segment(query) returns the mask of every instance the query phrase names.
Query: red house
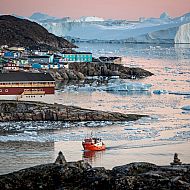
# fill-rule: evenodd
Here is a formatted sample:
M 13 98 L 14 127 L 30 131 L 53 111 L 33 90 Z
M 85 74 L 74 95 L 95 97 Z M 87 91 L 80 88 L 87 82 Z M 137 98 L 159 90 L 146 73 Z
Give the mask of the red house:
M 51 75 L 47 73 L 37 73 L 19 72 L 15 72 L 13 73 L 0 73 L 0 99 L 6 99 L 8 100 L 12 99 L 21 100 L 25 100 L 29 101 L 31 100 L 36 101 L 40 101 L 47 97 L 51 95 L 54 95 L 55 86 L 55 82 Z

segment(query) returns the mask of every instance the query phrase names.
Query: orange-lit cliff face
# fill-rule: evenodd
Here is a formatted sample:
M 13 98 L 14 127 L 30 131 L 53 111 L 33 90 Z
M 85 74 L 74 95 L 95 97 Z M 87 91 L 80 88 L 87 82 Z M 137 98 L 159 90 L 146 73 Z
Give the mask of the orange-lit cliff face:
M 8 4 L 6 0 L 1 0 L 1 5 L 0 10 L 1 14 L 15 14 L 24 16 L 28 16 L 35 12 L 43 12 L 53 16 L 62 17 L 68 16 L 76 18 L 83 16 L 97 16 L 105 18 L 111 18 L 135 20 L 141 17 L 158 17 L 161 13 L 166 11 L 173 17 L 179 16 L 190 11 L 190 5 L 189 0 L 174 0 L 170 1 L 162 0 L 157 1 L 153 0 L 132 0 L 134 1 L 128 0 L 95 0 L 81 0 L 69 1 L 57 0 L 53 1 L 49 0 L 43 1 L 35 0 L 31 1 L 19 0 L 15 0 Z

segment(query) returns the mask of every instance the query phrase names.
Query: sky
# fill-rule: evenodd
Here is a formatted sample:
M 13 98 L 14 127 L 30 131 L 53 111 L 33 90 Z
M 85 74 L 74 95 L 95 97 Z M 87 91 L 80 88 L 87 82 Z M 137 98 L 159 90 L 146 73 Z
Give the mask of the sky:
M 147 18 L 150 17 L 159 17 L 161 13 L 166 12 L 173 17 L 180 16 L 190 11 L 190 0 L 0 0 L 0 14 L 16 14 L 22 16 L 30 16 L 35 12 L 39 12 L 48 14 L 52 16 L 60 17 L 60 18 L 68 16 L 74 18 L 78 18 L 82 16 L 96 16 L 108 19 L 110 18 L 117 19 L 138 20 L 138 18 L 143 17 Z

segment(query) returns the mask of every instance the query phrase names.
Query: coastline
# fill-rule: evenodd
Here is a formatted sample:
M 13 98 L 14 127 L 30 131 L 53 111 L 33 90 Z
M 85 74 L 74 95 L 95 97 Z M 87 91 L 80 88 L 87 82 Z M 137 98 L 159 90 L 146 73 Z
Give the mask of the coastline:
M 68 106 L 60 104 L 49 104 L 37 102 L 33 102 L 15 101 L 14 100 L 10 101 L 7 101 L 3 100 L 5 101 L 0 101 L 0 120 L 1 122 L 6 121 L 134 121 L 141 118 L 142 117 L 147 117 L 147 115 L 129 114 L 124 114 L 113 112 L 109 112 L 86 109 L 78 107 L 72 106 Z
M 190 164 L 181 164 L 180 160 L 175 161 L 175 156 L 172 165 L 161 166 L 146 162 L 135 162 L 128 164 L 120 166 L 115 166 L 112 170 L 108 170 L 103 167 L 93 167 L 88 163 L 82 160 L 74 162 L 67 162 L 64 155 L 60 151 L 54 163 L 50 163 L 36 166 L 28 168 L 15 172 L 3 175 L 1 175 L 0 182 L 0 188 L 5 190 L 20 189 L 69 189 L 67 190 L 74 189 L 82 190 L 92 189 L 96 190 L 101 189 L 132 189 L 130 190 L 141 189 L 143 190 L 148 189 L 176 189 L 186 190 L 190 188 L 190 184 L 189 182 L 190 178 L 189 174 L 190 170 Z

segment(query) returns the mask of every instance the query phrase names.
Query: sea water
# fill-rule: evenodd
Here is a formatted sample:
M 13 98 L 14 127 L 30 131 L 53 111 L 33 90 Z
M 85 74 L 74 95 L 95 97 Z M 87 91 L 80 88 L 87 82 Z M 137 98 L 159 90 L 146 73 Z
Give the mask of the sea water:
M 102 166 L 108 168 L 137 161 L 144 161 L 162 165 L 167 165 L 172 161 L 174 152 L 178 152 L 180 160 L 184 163 L 190 163 L 190 155 L 189 151 L 190 145 L 190 110 L 184 108 L 190 107 L 190 45 L 179 46 L 168 45 L 126 44 L 101 44 L 79 43 L 80 50 L 90 51 L 96 56 L 124 56 L 123 65 L 130 67 L 139 67 L 150 71 L 155 74 L 150 77 L 139 79 L 124 80 L 125 83 L 136 83 L 151 84 L 151 88 L 147 91 L 105 91 L 99 90 L 101 86 L 105 86 L 110 81 L 104 81 L 96 80 L 79 83 L 65 84 L 60 85 L 60 89 L 56 91 L 55 102 L 68 105 L 79 106 L 85 108 L 126 113 L 143 114 L 148 116 L 136 121 L 124 122 L 76 122 L 72 123 L 56 122 L 14 122 L 0 123 L 0 174 L 2 174 L 39 164 L 54 162 L 59 151 L 62 151 L 68 161 L 72 161 L 84 159 L 94 166 Z M 92 131 L 95 136 L 102 138 L 108 148 L 104 151 L 98 152 L 84 152 L 81 143 L 86 136 L 91 134 Z M 81 86 L 93 86 L 93 90 L 86 88 L 79 90 Z M 114 81 L 118 84 L 118 79 Z

